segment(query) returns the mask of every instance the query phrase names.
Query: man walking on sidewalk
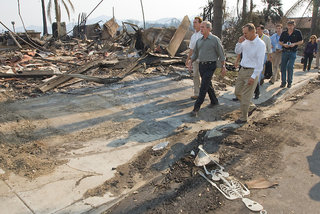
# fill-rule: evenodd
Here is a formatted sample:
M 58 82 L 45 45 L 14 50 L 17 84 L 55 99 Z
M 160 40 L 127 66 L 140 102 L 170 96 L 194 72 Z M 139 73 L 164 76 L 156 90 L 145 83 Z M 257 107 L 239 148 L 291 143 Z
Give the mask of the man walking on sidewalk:
M 252 112 L 256 108 L 252 101 L 253 94 L 256 87 L 258 83 L 258 79 L 260 74 L 263 69 L 264 61 L 265 60 L 266 46 L 256 33 L 255 26 L 251 23 L 247 23 L 249 24 L 244 25 L 242 29 L 244 35 L 240 37 L 237 44 L 236 43 L 235 52 L 237 54 L 242 54 L 242 58 L 240 63 L 241 67 L 236 81 L 235 88 L 235 94 L 240 101 L 241 117 L 234 123 L 241 124 L 246 123 L 248 118 L 249 108 Z
M 197 40 L 201 38 L 202 36 L 201 32 L 200 31 L 200 25 L 202 21 L 202 18 L 200 17 L 195 17 L 193 22 L 193 26 L 195 30 L 195 31 L 191 37 L 189 47 L 189 51 L 188 56 L 186 62 L 186 66 L 190 65 L 189 64 L 189 61 L 193 53 L 193 50 L 195 46 Z M 200 81 L 199 64 L 199 60 L 197 60 L 192 63 L 193 73 L 194 92 L 194 95 L 190 98 L 195 100 L 198 98 L 200 90 Z
M 265 43 L 266 47 L 266 49 L 264 63 L 263 69 L 260 74 L 258 81 L 258 83 L 254 92 L 255 96 L 254 99 L 258 99 L 260 94 L 260 88 L 259 86 L 263 84 L 264 79 L 264 75 L 265 65 L 266 61 L 271 61 L 271 57 L 272 49 L 270 37 L 264 34 L 264 29 L 265 29 L 263 25 L 259 25 L 258 27 L 257 25 L 257 33 L 260 39 Z
M 214 91 L 211 80 L 214 72 L 216 70 L 217 60 L 221 61 L 222 66 L 221 73 L 223 77 L 226 73 L 225 62 L 225 57 L 223 48 L 220 39 L 216 36 L 211 33 L 212 26 L 209 21 L 203 21 L 200 26 L 201 34 L 202 32 L 203 37 L 197 40 L 191 59 L 189 62 L 189 69 L 191 69 L 192 65 L 191 63 L 199 59 L 199 70 L 201 77 L 201 81 L 200 92 L 198 97 L 194 105 L 194 109 L 191 113 L 191 116 L 197 116 L 201 106 L 205 99 L 206 93 L 208 93 L 211 103 L 208 107 L 213 107 L 219 103 Z
M 281 63 L 282 51 L 282 47 L 279 42 L 280 37 L 283 29 L 282 24 L 277 24 L 276 27 L 276 33 L 275 33 L 270 37 L 272 46 L 272 70 L 273 72 L 271 80 L 269 82 L 270 84 L 274 84 L 279 78 L 279 68 Z
M 293 72 L 294 64 L 296 57 L 296 53 L 298 45 L 302 45 L 303 43 L 302 34 L 300 30 L 296 29 L 295 28 L 295 23 L 292 19 L 287 22 L 287 30 L 282 32 L 282 33 L 279 40 L 280 45 L 283 47 L 281 63 L 281 83 L 280 87 L 285 87 L 287 81 L 287 88 L 291 88 L 293 77 Z

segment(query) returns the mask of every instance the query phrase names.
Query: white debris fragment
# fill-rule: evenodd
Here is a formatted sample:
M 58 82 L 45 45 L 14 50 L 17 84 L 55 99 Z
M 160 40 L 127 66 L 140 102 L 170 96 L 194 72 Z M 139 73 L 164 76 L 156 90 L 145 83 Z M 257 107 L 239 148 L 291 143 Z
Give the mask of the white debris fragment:
M 160 143 L 152 147 L 153 151 L 157 151 L 163 149 L 167 146 L 169 142 L 164 142 Z
M 207 131 L 206 137 L 210 139 L 210 138 L 219 137 L 217 136 L 222 136 L 223 134 L 223 133 L 215 129 L 212 130 L 208 132 Z
M 0 168 L 0 175 L 5 174 L 5 171 Z

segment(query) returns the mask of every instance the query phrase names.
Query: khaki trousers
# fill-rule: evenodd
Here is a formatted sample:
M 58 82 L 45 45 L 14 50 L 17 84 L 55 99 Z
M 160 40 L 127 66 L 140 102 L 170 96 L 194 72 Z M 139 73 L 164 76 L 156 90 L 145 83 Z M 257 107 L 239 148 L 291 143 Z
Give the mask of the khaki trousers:
M 275 52 L 273 53 L 272 54 L 272 70 L 273 74 L 271 80 L 273 83 L 277 81 L 280 77 L 280 67 L 282 55 L 282 52 Z
M 240 120 L 245 121 L 247 122 L 249 109 L 251 110 L 251 109 L 255 108 L 255 106 L 252 102 L 252 98 L 256 87 L 258 82 L 258 77 L 257 77 L 252 85 L 248 85 L 248 81 L 253 73 L 253 69 L 247 69 L 241 68 L 238 75 L 235 85 L 235 94 L 238 99 L 239 99 L 240 103 L 240 107 L 241 115 Z
M 199 63 L 198 61 L 194 61 L 192 65 L 193 69 L 193 75 L 194 91 L 194 96 L 199 96 L 200 88 L 200 78 L 199 67 Z

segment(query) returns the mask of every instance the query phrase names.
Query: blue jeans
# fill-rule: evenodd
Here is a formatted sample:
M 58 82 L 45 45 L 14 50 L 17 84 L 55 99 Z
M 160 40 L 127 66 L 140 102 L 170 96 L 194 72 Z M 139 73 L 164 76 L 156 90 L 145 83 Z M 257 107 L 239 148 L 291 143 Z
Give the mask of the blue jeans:
M 281 84 L 284 85 L 286 84 L 286 82 L 291 85 L 292 84 L 293 72 L 294 63 L 296 58 L 296 52 L 287 51 L 283 51 L 282 53 L 281 70 Z
M 218 99 L 216 97 L 215 93 L 211 80 L 214 72 L 216 68 L 216 62 L 215 62 L 211 64 L 199 64 L 199 70 L 201 78 L 201 83 L 199 96 L 194 105 L 194 111 L 199 111 L 199 110 L 201 106 L 204 101 L 206 94 L 208 93 L 211 103 L 212 104 L 216 104 L 218 103 Z

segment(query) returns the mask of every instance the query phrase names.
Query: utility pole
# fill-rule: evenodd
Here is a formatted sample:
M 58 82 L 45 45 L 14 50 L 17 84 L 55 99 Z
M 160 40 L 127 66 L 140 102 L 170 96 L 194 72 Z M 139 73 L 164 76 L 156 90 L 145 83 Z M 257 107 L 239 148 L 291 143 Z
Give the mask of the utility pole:
M 46 16 L 45 5 L 44 0 L 41 0 L 42 6 L 43 23 L 43 35 L 48 35 L 47 25 Z
M 143 5 L 142 0 L 140 0 L 142 10 L 143 20 L 144 26 L 144 30 L 146 28 L 145 23 L 145 19 Z
M 11 21 L 11 23 L 13 27 L 13 31 L 15 34 L 15 22 L 13 21 Z

